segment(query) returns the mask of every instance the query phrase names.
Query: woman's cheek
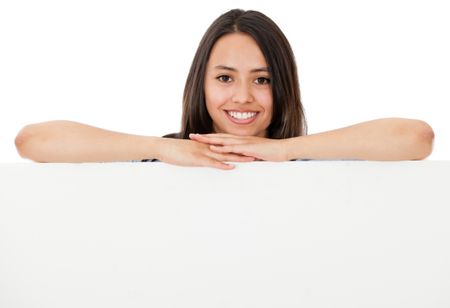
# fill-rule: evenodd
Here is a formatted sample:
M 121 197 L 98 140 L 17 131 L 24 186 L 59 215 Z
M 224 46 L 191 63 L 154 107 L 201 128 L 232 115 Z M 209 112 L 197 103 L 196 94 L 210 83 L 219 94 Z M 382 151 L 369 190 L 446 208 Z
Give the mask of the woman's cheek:
M 258 92 L 256 97 L 255 97 L 258 103 L 266 112 L 270 113 L 272 112 L 273 104 L 272 94 L 271 90 L 263 90 L 265 91 Z
M 226 103 L 227 99 L 227 92 L 223 89 L 219 87 L 210 87 L 207 92 L 206 97 L 207 101 L 212 105 L 216 107 L 218 107 L 223 104 Z

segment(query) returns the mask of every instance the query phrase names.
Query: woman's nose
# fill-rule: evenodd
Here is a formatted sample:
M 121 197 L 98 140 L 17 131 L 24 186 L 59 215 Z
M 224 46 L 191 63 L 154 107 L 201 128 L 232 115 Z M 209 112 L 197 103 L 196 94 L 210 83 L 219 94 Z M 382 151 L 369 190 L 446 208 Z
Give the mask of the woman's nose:
M 253 97 L 251 89 L 251 86 L 244 83 L 239 83 L 241 84 L 236 85 L 235 91 L 232 98 L 233 102 L 238 103 L 246 103 L 251 102 L 253 101 Z

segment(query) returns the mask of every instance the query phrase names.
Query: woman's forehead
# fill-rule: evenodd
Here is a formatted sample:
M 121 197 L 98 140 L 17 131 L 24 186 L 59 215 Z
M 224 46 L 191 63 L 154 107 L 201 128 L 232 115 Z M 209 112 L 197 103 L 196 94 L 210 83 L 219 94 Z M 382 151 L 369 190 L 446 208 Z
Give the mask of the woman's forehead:
M 214 45 L 212 49 L 208 63 L 209 69 L 220 67 L 220 66 L 234 68 L 238 70 L 244 69 L 253 70 L 267 67 L 267 63 L 263 54 L 257 43 L 250 35 L 238 32 L 238 33 L 227 34 L 219 39 Z

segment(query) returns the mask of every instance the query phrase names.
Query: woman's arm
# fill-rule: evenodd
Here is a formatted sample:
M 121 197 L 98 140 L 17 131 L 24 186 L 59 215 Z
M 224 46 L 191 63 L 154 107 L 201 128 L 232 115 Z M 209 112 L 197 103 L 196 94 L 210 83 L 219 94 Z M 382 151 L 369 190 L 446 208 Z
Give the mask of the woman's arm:
M 16 147 L 21 157 L 30 159 L 39 162 L 98 162 L 121 161 L 137 160 L 153 158 L 157 158 L 158 143 L 161 138 L 157 137 L 141 136 L 133 135 L 110 131 L 95 127 L 75 122 L 67 121 L 51 121 L 26 126 L 20 131 L 15 140 Z
M 285 161 L 295 159 L 339 160 L 344 159 L 369 160 L 413 160 L 426 158 L 432 151 L 434 136 L 432 128 L 424 121 L 396 118 L 387 118 L 362 123 L 330 131 L 310 135 L 284 139 L 273 139 L 251 136 L 239 136 L 227 134 L 192 134 L 190 138 L 199 142 L 210 145 L 210 149 L 217 153 L 231 153 L 249 156 L 258 160 L 275 161 Z
M 196 141 L 133 135 L 111 131 L 71 121 L 52 121 L 26 126 L 20 131 L 15 141 L 18 152 L 24 158 L 39 162 L 67 162 L 71 163 L 86 162 L 103 162 L 139 160 L 153 158 L 175 165 L 188 166 L 205 166 L 228 170 L 233 169 L 233 165 L 224 163 L 224 161 L 249 162 L 255 158 L 232 154 L 222 154 L 211 151 L 208 145 Z
M 346 127 L 330 131 L 304 136 L 286 139 L 285 147 L 288 160 L 297 158 L 316 159 L 349 159 L 372 160 L 388 161 L 403 160 L 414 160 L 423 159 L 431 154 L 434 140 L 434 133 L 431 127 L 425 122 L 418 120 L 395 118 L 385 118 L 361 123 Z

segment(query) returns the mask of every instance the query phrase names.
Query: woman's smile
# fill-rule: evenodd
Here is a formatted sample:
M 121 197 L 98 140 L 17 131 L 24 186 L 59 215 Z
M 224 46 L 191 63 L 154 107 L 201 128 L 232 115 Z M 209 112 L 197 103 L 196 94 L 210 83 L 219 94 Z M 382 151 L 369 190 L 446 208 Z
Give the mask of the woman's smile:
M 234 123 L 240 125 L 247 125 L 253 123 L 257 118 L 259 114 L 259 112 L 242 112 L 229 110 L 225 110 L 225 113 L 229 120 Z

